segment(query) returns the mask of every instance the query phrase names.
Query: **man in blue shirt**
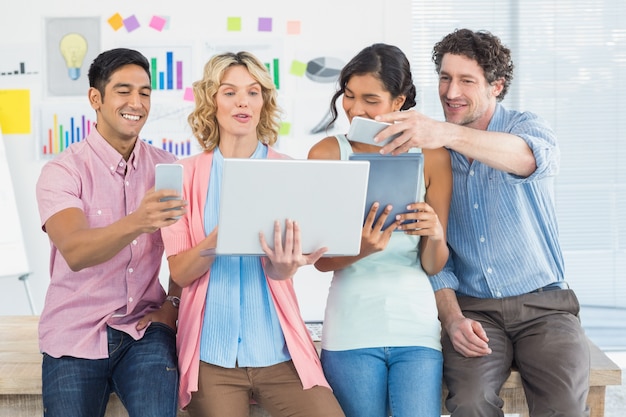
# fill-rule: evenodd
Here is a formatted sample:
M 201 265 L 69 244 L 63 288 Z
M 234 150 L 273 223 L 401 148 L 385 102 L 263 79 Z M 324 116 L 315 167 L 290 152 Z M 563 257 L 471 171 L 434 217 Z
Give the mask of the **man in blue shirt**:
M 589 373 L 589 349 L 578 317 L 579 302 L 564 280 L 564 268 L 554 204 L 553 178 L 558 172 L 560 155 L 555 135 L 545 121 L 533 113 L 508 110 L 501 103 L 513 77 L 513 65 L 509 49 L 489 32 L 461 29 L 449 34 L 434 46 L 433 58 L 439 78 L 439 93 L 446 121 L 435 121 L 415 111 L 395 113 L 377 117 L 380 121 L 397 122 L 378 135 L 382 138 L 401 132 L 401 136 L 382 148 L 381 152 L 399 154 L 412 147 L 433 148 L 444 146 L 450 150 L 453 170 L 453 191 L 448 228 L 449 259 L 443 271 L 431 278 L 443 327 L 444 377 L 450 392 L 445 405 L 454 417 L 480 417 L 503 416 L 500 390 L 514 363 L 522 376 L 531 416 L 588 417 L 586 403 Z

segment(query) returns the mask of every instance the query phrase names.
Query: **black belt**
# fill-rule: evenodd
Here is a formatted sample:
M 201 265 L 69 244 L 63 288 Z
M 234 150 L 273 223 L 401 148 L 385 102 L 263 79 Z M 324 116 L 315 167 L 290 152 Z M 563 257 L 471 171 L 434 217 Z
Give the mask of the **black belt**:
M 531 293 L 538 293 L 548 291 L 556 290 L 569 289 L 569 286 L 567 282 L 563 281 L 556 281 L 558 282 L 554 282 L 530 292 Z

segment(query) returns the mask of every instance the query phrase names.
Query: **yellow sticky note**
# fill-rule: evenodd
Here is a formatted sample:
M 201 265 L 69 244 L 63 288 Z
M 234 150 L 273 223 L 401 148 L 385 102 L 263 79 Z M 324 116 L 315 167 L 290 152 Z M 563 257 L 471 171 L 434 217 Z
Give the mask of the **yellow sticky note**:
M 241 17 L 228 17 L 227 20 L 227 31 L 241 31 L 242 24 L 241 23 Z
M 123 22 L 123 17 L 118 13 L 117 13 L 112 16 L 107 21 L 112 28 L 116 31 L 123 27 L 124 23 Z
M 300 61 L 294 60 L 291 65 L 290 72 L 290 74 L 298 76 L 302 76 L 304 75 L 306 71 L 307 65 L 306 63 Z
M 289 135 L 291 127 L 291 123 L 286 122 L 282 122 L 280 125 L 279 131 L 279 135 L 284 136 L 285 136 Z
M 30 90 L 0 90 L 0 125 L 4 134 L 27 134 L 31 133 L 30 100 Z

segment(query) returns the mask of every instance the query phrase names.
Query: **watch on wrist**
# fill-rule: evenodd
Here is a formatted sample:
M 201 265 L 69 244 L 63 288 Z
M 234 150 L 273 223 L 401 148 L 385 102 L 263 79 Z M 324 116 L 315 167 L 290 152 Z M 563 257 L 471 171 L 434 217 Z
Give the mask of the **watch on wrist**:
M 167 295 L 166 300 L 167 301 L 171 302 L 174 308 L 179 308 L 180 302 L 180 298 L 176 296 Z

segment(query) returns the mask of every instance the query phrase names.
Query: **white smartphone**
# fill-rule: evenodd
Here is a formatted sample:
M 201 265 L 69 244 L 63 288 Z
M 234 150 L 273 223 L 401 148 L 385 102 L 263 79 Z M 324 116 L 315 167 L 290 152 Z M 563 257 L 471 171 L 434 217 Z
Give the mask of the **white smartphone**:
M 380 142 L 375 142 L 374 137 L 382 130 L 391 125 L 392 123 L 382 122 L 358 116 L 352 117 L 352 119 L 347 138 L 352 141 L 355 141 L 382 147 L 400 135 L 401 133 L 396 134 L 389 137 Z
M 156 164 L 155 169 L 155 190 L 161 190 L 165 189 L 177 191 L 179 195 L 182 195 L 183 181 L 183 167 L 181 164 L 171 163 L 167 164 L 163 163 L 164 164 Z M 167 197 L 160 201 L 164 201 L 177 199 L 174 197 Z

